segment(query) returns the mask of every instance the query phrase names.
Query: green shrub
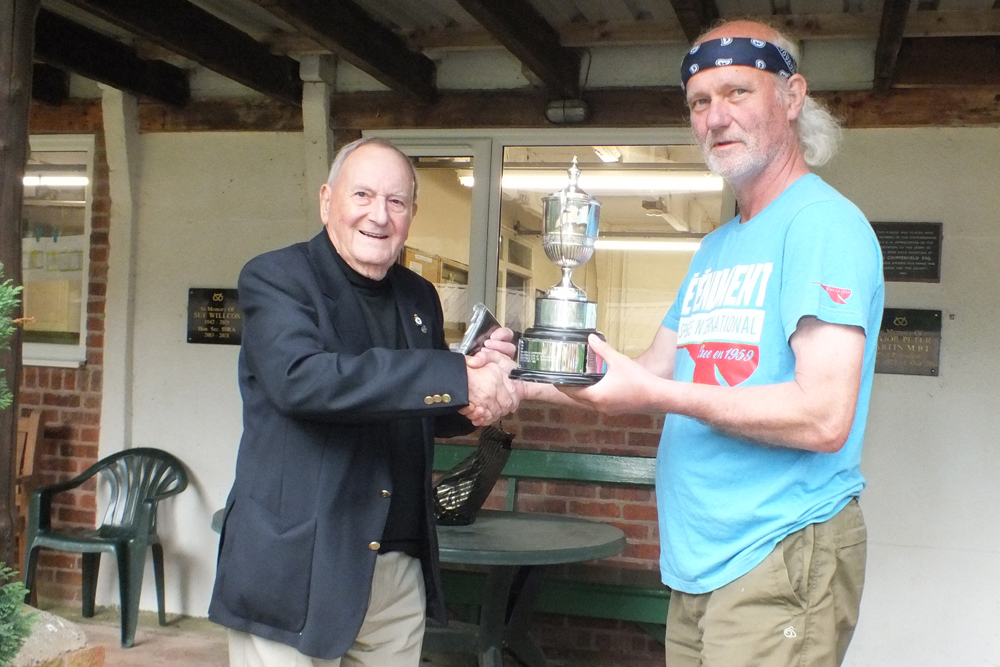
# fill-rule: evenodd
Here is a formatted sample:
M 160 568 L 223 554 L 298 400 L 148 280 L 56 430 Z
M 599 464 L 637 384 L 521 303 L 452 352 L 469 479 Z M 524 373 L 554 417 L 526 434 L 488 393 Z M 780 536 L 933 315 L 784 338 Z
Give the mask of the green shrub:
M 14 332 L 16 324 L 11 316 L 15 313 L 19 303 L 19 297 L 22 287 L 13 285 L 12 280 L 8 279 L 0 284 L 0 350 L 8 349 L 10 338 Z M 0 410 L 8 409 L 12 402 L 12 396 L 8 384 L 0 369 Z M 0 262 L 0 281 L 3 277 L 3 266 Z
M 0 561 L 0 665 L 8 665 L 16 656 L 30 634 L 35 613 L 27 613 L 23 602 L 27 589 L 16 576 L 16 572 Z M 19 301 L 20 286 L 15 286 L 9 279 L 0 283 L 0 349 L 8 349 L 10 340 L 16 325 L 11 316 L 16 312 Z M 9 409 L 13 398 L 6 380 L 0 371 L 0 410 Z M 0 263 L 0 281 L 3 276 L 3 267 Z
M 25 613 L 25 608 L 23 600 L 27 590 L 21 581 L 15 577 L 17 573 L 0 562 L 0 622 L 0 665 L 8 665 L 16 656 L 31 632 L 31 627 L 36 613 Z

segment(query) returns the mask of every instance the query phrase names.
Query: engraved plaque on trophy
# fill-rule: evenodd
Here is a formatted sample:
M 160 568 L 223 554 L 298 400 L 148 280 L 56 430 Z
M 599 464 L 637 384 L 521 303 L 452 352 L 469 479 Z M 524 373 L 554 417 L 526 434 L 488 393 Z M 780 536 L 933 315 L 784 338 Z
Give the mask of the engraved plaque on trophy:
M 518 367 L 510 373 L 513 378 L 530 381 L 570 385 L 590 385 L 599 381 L 605 374 L 605 361 L 590 348 L 587 336 L 595 334 L 604 340 L 604 335 L 596 331 L 597 303 L 588 301 L 586 293 L 572 282 L 573 268 L 584 264 L 592 257 L 598 233 L 598 222 L 601 203 L 577 187 L 580 173 L 575 156 L 569 171 L 569 184 L 562 190 L 543 198 L 543 248 L 548 258 L 562 269 L 562 279 L 535 303 L 535 324 L 524 332 L 518 346 Z

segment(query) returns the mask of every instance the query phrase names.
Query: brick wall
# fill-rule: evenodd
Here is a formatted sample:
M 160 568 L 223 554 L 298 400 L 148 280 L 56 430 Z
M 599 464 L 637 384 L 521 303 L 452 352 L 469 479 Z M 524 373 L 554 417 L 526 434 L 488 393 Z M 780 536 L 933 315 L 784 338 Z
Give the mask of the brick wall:
M 95 139 L 89 280 L 87 302 L 86 363 L 78 368 L 24 366 L 18 398 L 22 416 L 34 408 L 43 409 L 43 433 L 39 448 L 39 464 L 44 484 L 70 479 L 97 461 L 102 393 L 104 314 L 108 253 L 109 210 L 110 206 L 108 168 L 98 102 L 77 102 L 65 114 L 52 114 L 37 102 L 32 111 L 30 131 L 36 134 L 95 134 Z M 37 571 L 36 590 L 40 602 L 63 602 L 79 600 L 81 588 L 80 556 L 43 549 Z M 96 480 L 91 480 L 80 489 L 57 496 L 54 508 L 54 523 L 92 528 L 96 523 Z
M 564 665 L 568 667 L 664 667 L 665 651 L 662 641 L 647 634 L 635 624 L 625 622 L 539 614 L 533 618 L 532 633 L 552 665 Z
M 658 570 L 659 540 L 654 491 L 623 486 L 525 480 L 518 483 L 515 509 L 522 511 L 576 515 L 618 526 L 627 536 L 627 547 L 621 555 L 602 560 L 601 564 L 652 570 Z M 515 436 L 512 447 L 519 448 L 655 457 L 664 417 L 645 414 L 632 414 L 609 417 L 586 411 L 526 402 L 517 413 L 502 421 L 502 428 Z M 587 618 L 540 614 L 534 620 L 532 633 L 554 665 L 636 667 L 663 667 L 664 646 L 633 623 Z M 506 500 L 506 482 L 501 478 L 486 504 L 487 509 L 504 509 Z
M 515 508 L 519 511 L 568 514 L 609 523 L 618 527 L 626 534 L 628 545 L 622 554 L 602 562 L 643 569 L 657 569 L 659 554 L 655 499 L 652 490 L 598 484 L 525 480 L 519 482 Z M 503 428 L 515 436 L 513 446 L 517 448 L 568 451 L 620 455 L 655 457 L 663 422 L 662 416 L 633 414 L 610 417 L 583 410 L 526 403 L 513 415 L 503 421 Z M 506 482 L 501 479 L 489 502 L 490 508 L 503 508 L 506 496 Z

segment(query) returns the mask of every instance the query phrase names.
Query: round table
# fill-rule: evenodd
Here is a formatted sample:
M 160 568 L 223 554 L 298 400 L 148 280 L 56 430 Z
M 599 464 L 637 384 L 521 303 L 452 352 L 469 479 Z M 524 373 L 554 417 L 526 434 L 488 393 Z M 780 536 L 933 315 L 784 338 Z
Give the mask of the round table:
M 474 523 L 466 526 L 437 526 L 441 562 L 487 566 L 487 580 L 483 593 L 477 640 L 480 667 L 501 667 L 504 647 L 529 667 L 543 667 L 547 664 L 544 654 L 529 633 L 532 610 L 543 580 L 544 566 L 593 560 L 616 555 L 625 548 L 625 534 L 617 527 L 571 516 L 484 510 L 479 512 Z

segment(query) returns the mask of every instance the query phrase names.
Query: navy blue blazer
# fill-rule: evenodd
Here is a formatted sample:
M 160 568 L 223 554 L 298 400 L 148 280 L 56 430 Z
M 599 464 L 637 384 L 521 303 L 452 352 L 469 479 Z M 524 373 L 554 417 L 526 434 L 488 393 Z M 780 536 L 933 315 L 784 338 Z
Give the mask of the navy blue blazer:
M 469 401 L 464 357 L 446 349 L 440 301 L 432 284 L 400 265 L 388 271 L 408 347 L 402 350 L 374 348 L 356 293 L 332 256 L 324 231 L 310 241 L 267 253 L 250 261 L 241 272 L 238 287 L 244 325 L 239 363 L 239 381 L 243 402 L 244 430 L 238 454 L 235 481 L 227 502 L 209 618 L 223 625 L 289 645 L 306 655 L 327 660 L 344 655 L 356 638 L 367 608 L 377 549 L 386 521 L 392 487 L 388 457 L 389 420 L 420 417 L 425 455 L 425 528 L 430 540 L 422 559 L 430 616 L 445 620 L 430 490 L 433 438 L 472 432 L 472 424 L 456 412 Z

